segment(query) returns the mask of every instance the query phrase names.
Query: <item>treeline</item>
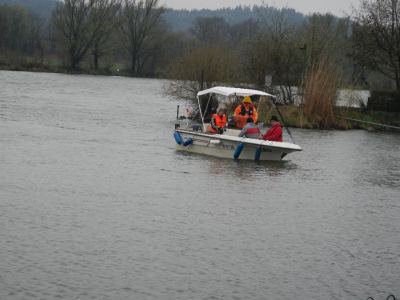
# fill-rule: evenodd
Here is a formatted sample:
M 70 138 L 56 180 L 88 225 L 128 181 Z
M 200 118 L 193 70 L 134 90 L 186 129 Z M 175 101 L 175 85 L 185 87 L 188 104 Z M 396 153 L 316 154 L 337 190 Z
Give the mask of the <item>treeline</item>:
M 17 5 L 21 6 L 25 8 L 29 11 L 35 13 L 45 19 L 50 18 L 53 11 L 55 7 L 57 2 L 62 0 L 0 0 L 0 6 L 3 5 Z
M 194 20 L 199 17 L 208 18 L 221 17 L 231 25 L 243 22 L 249 19 L 257 19 L 259 11 L 263 10 L 263 6 L 242 6 L 240 5 L 234 8 L 224 8 L 215 10 L 203 9 L 199 10 L 195 9 L 191 10 L 181 10 L 167 9 L 163 16 L 169 24 L 171 24 L 173 31 L 184 31 L 188 30 Z M 293 22 L 299 22 L 304 21 L 306 17 L 304 14 L 296 12 L 294 9 L 289 8 L 285 9 L 285 14 L 289 16 Z
M 272 6 L 247 7 L 210 11 L 210 16 L 198 15 L 185 30 L 174 31 L 166 16 L 176 13 L 159 4 L 159 0 L 76 0 L 52 1 L 54 8 L 50 17 L 44 17 L 28 7 L 28 3 L 45 4 L 47 0 L 20 0 L 20 4 L 0 5 L 0 64 L 5 68 L 16 68 L 20 65 L 51 67 L 72 71 L 84 71 L 111 73 L 116 65 L 121 73 L 133 76 L 147 76 L 174 79 L 168 89 L 170 95 L 190 98 L 198 88 L 203 73 L 203 89 L 217 82 L 236 83 L 249 83 L 256 87 L 265 88 L 266 77 L 272 76 L 272 86 L 279 91 L 271 91 L 283 95 L 283 103 L 293 103 L 304 85 L 308 69 L 322 60 L 332 62 L 339 71 L 342 86 L 393 88 L 394 77 L 375 68 L 380 62 L 366 60 L 374 55 L 371 46 L 363 46 L 362 39 L 353 35 L 354 20 L 349 17 L 339 18 L 330 14 L 312 14 L 305 16 L 288 8 L 278 9 Z M 240 13 L 250 17 L 238 22 Z M 211 13 L 227 14 L 227 16 L 215 15 Z
M 249 6 L 251 5 L 245 6 L 240 5 L 234 8 L 224 8 L 215 10 L 205 9 L 198 10 L 198 9 L 187 10 L 185 9 L 177 10 L 166 7 L 163 17 L 171 26 L 172 31 L 185 31 L 190 27 L 192 22 L 198 17 L 222 17 L 230 24 L 236 24 L 252 18 L 257 18 L 257 12 L 263 7 L 257 5 Z M 57 3 L 62 1 L 60 0 L 0 0 L 0 5 L 18 5 L 24 7 L 29 11 L 35 13 L 44 18 L 50 18 L 53 10 L 55 9 Z M 306 17 L 304 14 L 296 12 L 294 9 L 288 8 L 284 11 L 296 22 L 303 21 Z

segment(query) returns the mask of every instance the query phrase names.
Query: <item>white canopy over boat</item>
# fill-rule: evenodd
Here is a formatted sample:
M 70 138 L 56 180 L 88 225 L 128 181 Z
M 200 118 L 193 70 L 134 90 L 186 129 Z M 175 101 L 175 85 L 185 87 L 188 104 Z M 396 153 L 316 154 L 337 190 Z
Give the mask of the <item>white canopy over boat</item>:
M 208 104 L 211 98 L 212 94 L 216 94 L 221 95 L 227 97 L 233 96 L 233 95 L 237 97 L 254 96 L 254 95 L 261 96 L 271 97 L 276 98 L 276 96 L 270 94 L 265 92 L 251 89 L 236 88 L 232 87 L 227 87 L 217 86 L 206 90 L 201 91 L 197 93 L 197 97 L 199 110 L 200 113 L 203 126 L 205 126 L 204 121 L 205 115 L 205 111 L 207 110 Z M 204 113 L 201 109 L 200 101 L 201 103 L 200 97 L 205 95 L 209 95 L 211 97 L 208 97 L 208 102 Z
M 227 97 L 231 95 L 244 96 L 260 95 L 261 96 L 268 96 L 276 98 L 276 96 L 261 91 L 249 89 L 236 88 L 230 87 L 224 87 L 216 86 L 218 87 L 213 87 L 209 89 L 201 91 L 197 93 L 197 97 L 204 95 L 213 93 L 222 95 Z

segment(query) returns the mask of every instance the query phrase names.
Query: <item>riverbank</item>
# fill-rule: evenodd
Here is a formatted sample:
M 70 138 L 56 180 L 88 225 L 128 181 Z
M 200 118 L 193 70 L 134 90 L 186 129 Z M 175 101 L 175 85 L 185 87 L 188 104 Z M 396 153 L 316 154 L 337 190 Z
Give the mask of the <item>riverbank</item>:
M 288 127 L 296 128 L 315 129 L 327 129 L 346 130 L 351 129 L 374 130 L 395 130 L 386 127 L 351 121 L 339 118 L 340 117 L 368 122 L 400 127 L 400 113 L 380 112 L 368 111 L 362 108 L 344 107 L 340 107 L 334 108 L 333 113 L 336 116 L 334 124 L 329 128 L 323 128 L 320 124 L 320 119 L 318 115 L 311 119 L 304 114 L 301 106 L 290 105 L 288 106 L 280 106 L 279 109 Z M 38 59 L 27 59 L 14 64 L 10 59 L 8 64 L 0 64 L 0 70 L 15 71 L 40 72 L 49 73 L 78 74 L 109 76 L 120 76 L 131 77 L 132 75 L 125 69 L 123 64 L 118 65 L 114 65 L 108 69 L 104 68 L 96 70 L 89 68 L 80 70 L 72 71 L 62 66 L 62 62 L 57 59 L 47 59 L 42 62 Z M 275 107 L 269 106 L 260 107 L 259 114 L 259 123 L 269 124 L 269 118 L 273 115 L 279 115 Z
M 284 119 L 286 126 L 294 128 L 317 129 L 327 129 L 346 130 L 351 129 L 374 130 L 396 130 L 381 126 L 373 125 L 369 123 L 375 123 L 380 124 L 398 127 L 400 127 L 400 113 L 383 112 L 367 111 L 366 109 L 349 107 L 337 107 L 333 109 L 333 114 L 335 117 L 335 121 L 331 128 L 321 128 L 319 116 L 317 116 L 313 119 L 307 118 L 303 111 L 301 106 L 289 105 L 291 106 L 279 106 L 279 109 Z M 269 126 L 269 120 L 272 115 L 276 115 L 280 119 L 279 115 L 275 107 L 268 106 L 260 108 L 258 121 Z M 353 119 L 368 122 L 364 123 L 346 120 L 341 118 Z
M 108 66 L 102 65 L 97 69 L 94 69 L 90 61 L 83 63 L 83 67 L 81 69 L 73 70 L 65 66 L 63 60 L 56 58 L 49 58 L 43 59 L 31 57 L 24 57 L 14 56 L 8 57 L 0 56 L 0 70 L 11 71 L 40 72 L 50 73 L 73 74 L 99 75 L 104 76 L 121 76 L 132 77 L 131 73 L 126 69 L 126 65 L 121 63 Z

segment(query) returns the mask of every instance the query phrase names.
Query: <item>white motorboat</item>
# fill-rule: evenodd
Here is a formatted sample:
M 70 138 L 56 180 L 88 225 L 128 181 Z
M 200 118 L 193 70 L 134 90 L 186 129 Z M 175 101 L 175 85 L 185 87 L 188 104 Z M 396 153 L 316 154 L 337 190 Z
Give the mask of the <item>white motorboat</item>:
M 254 139 L 243 137 L 238 137 L 240 130 L 236 129 L 226 128 L 222 134 L 206 132 L 209 124 L 204 122 L 204 115 L 201 110 L 200 97 L 209 94 L 209 102 L 213 93 L 227 97 L 233 96 L 238 97 L 251 96 L 255 95 L 269 97 L 276 97 L 264 92 L 255 90 L 226 87 L 214 87 L 206 90 L 201 91 L 197 94 L 197 98 L 201 116 L 202 124 L 194 124 L 184 129 L 176 126 L 174 136 L 177 143 L 176 148 L 178 150 L 204 154 L 219 157 L 240 159 L 253 160 L 261 160 L 280 161 L 288 154 L 297 151 L 302 151 L 301 147 L 296 144 L 287 142 L 280 142 Z

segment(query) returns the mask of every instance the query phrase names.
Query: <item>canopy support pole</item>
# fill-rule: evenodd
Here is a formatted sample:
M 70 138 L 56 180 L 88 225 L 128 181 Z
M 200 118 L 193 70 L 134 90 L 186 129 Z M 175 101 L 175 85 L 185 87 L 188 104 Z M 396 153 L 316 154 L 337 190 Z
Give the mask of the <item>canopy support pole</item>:
M 204 125 L 204 120 L 205 116 L 209 103 L 211 99 L 212 94 L 210 92 L 210 95 L 205 109 L 204 116 L 201 110 L 200 101 L 199 96 L 197 96 L 197 97 L 199 108 L 200 113 L 202 121 L 203 126 L 203 130 L 206 131 L 206 129 Z
M 290 132 L 288 127 L 286 125 L 284 121 L 284 119 L 282 115 L 274 98 L 273 96 L 272 99 L 272 100 L 279 114 L 280 118 L 281 118 L 284 125 L 290 137 L 293 144 L 294 144 L 294 140 Z

